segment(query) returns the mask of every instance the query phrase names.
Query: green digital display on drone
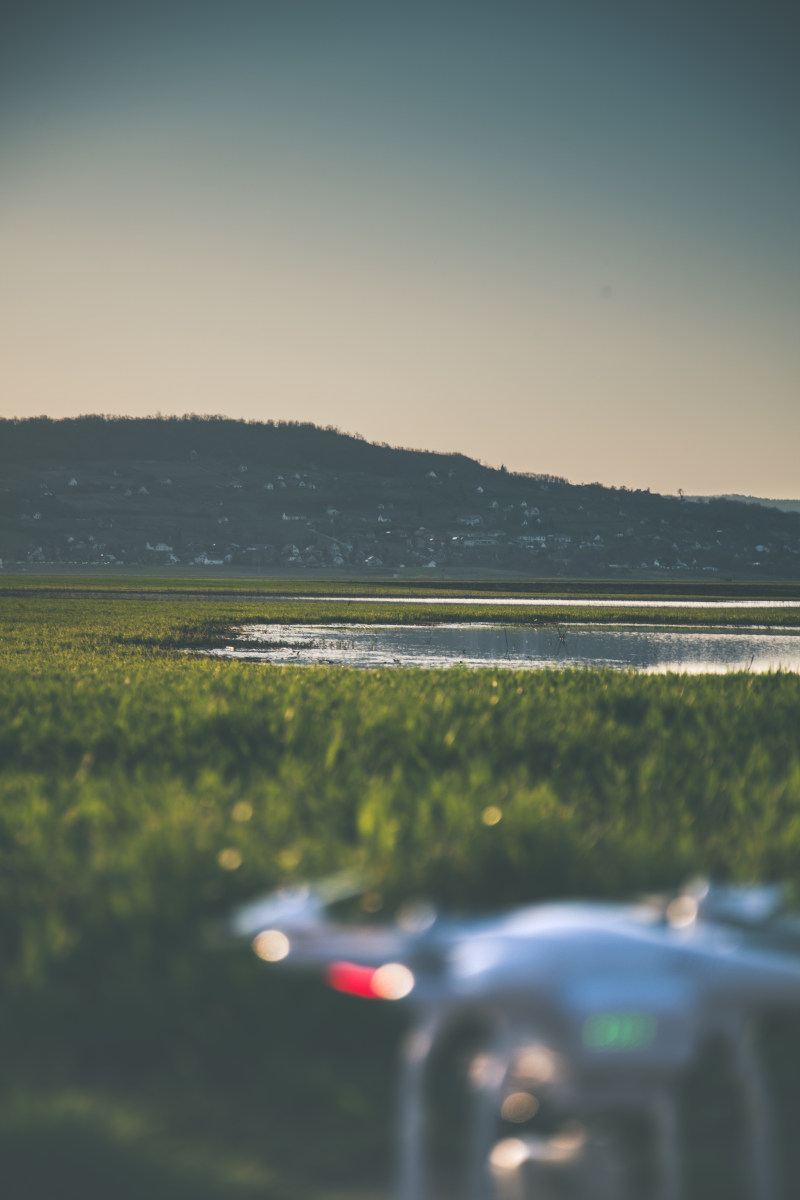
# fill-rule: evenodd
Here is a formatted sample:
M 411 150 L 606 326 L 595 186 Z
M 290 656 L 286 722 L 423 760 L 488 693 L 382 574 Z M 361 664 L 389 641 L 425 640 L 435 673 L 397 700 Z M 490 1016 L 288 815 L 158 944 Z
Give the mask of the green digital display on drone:
M 657 1020 L 648 1014 L 628 1011 L 612 1012 L 593 1013 L 583 1024 L 582 1037 L 583 1043 L 587 1048 L 597 1051 L 619 1051 L 644 1049 L 653 1042 L 657 1029 Z

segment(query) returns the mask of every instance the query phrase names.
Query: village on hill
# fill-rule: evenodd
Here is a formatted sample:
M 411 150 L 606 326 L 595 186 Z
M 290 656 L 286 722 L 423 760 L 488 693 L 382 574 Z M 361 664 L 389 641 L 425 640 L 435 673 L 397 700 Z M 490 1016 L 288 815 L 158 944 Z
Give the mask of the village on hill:
M 43 418 L 0 422 L 0 556 L 5 566 L 45 564 L 211 568 L 364 570 L 498 570 L 545 576 L 794 579 L 800 567 L 800 514 L 736 500 L 661 496 L 648 491 L 573 483 L 545 473 L 522 474 L 491 468 L 468 458 L 375 445 L 333 429 L 293 423 L 250 423 L 219 418 L 84 418 L 60 421 Z

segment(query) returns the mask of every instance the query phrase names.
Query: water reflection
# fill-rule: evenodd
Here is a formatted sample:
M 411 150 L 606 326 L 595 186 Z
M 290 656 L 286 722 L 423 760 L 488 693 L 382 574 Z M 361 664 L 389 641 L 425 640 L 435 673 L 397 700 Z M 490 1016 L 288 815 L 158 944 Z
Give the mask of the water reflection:
M 800 631 L 705 629 L 700 630 L 576 625 L 541 628 L 478 624 L 440 624 L 424 626 L 336 625 L 259 625 L 243 627 L 238 643 L 211 653 L 225 657 L 247 658 L 277 664 L 328 664 L 367 668 L 399 666 L 441 667 L 458 665 L 518 668 L 569 667 L 605 667 L 655 673 L 667 671 L 701 673 L 747 670 L 757 672 L 780 669 L 800 672 Z

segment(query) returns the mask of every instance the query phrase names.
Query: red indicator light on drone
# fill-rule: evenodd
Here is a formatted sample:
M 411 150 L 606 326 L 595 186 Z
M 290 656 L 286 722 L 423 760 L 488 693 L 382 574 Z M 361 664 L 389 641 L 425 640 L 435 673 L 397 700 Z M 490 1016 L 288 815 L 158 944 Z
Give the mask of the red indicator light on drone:
M 372 981 L 376 969 L 344 961 L 339 961 L 331 964 L 326 970 L 326 980 L 330 987 L 341 992 L 366 998 L 375 998 L 372 988 Z
M 331 963 L 326 972 L 326 980 L 330 987 L 344 993 L 364 998 L 392 1000 L 401 999 L 408 995 L 414 987 L 415 980 L 411 971 L 401 963 L 389 963 L 377 968 L 351 963 L 344 960 Z

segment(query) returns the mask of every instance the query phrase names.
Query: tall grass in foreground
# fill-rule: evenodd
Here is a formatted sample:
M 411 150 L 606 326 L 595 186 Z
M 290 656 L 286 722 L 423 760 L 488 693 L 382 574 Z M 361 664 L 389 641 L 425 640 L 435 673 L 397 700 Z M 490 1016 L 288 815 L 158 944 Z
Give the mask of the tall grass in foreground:
M 251 604 L 5 598 L 0 699 L 0 921 L 5 1042 L 0 1138 L 11 1196 L 78 1196 L 293 1197 L 312 1179 L 344 1179 L 358 1161 L 368 1175 L 387 1151 L 386 1079 L 399 1017 L 278 977 L 246 955 L 212 953 L 202 945 L 202 923 L 258 890 L 353 863 L 367 868 L 387 903 L 413 890 L 455 907 L 480 908 L 567 894 L 613 895 L 671 885 L 698 871 L 737 879 L 800 878 L 800 680 L 795 676 L 650 677 L 608 672 L 354 671 L 337 668 L 277 668 L 193 658 L 170 649 L 220 635 L 229 621 L 253 617 Z M 482 820 L 489 804 L 503 814 L 495 826 Z

